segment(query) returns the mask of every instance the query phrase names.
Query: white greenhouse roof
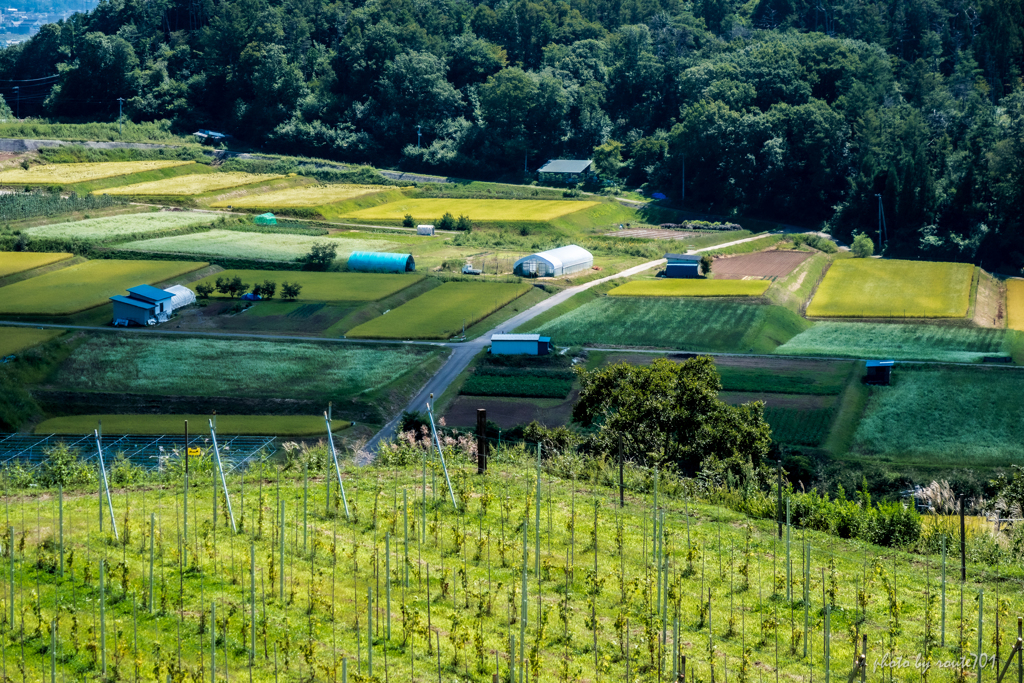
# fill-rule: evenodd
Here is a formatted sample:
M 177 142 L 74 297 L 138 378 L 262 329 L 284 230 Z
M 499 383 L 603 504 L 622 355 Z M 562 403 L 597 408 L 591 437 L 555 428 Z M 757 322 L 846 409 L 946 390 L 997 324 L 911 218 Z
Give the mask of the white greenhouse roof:
M 526 260 L 539 257 L 551 264 L 553 268 L 557 270 L 566 266 L 570 266 L 582 263 L 592 262 L 593 256 L 590 252 L 576 245 L 570 245 L 554 249 L 529 255 L 517 261 L 515 265 L 518 265 Z
M 491 342 L 498 341 L 514 342 L 529 341 L 539 341 L 541 335 L 537 334 L 493 334 L 491 338 Z
M 163 290 L 173 295 L 170 304 L 171 310 L 175 310 L 184 306 L 190 305 L 196 301 L 196 297 L 193 291 L 181 285 L 173 285 Z

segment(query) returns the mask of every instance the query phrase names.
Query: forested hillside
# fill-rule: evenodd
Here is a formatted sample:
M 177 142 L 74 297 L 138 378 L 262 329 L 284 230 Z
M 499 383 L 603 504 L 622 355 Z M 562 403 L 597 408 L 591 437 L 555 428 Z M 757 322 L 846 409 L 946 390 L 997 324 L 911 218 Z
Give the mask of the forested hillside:
M 167 119 L 185 133 L 199 126 L 223 129 L 263 149 L 477 177 L 510 177 L 555 156 L 589 156 L 600 145 L 604 170 L 627 181 L 661 191 L 690 207 L 724 213 L 738 211 L 810 225 L 828 222 L 840 238 L 860 229 L 876 235 L 880 194 L 889 230 L 888 253 L 968 260 L 1006 269 L 1024 267 L 1024 236 L 1019 209 L 1024 193 L 1024 92 L 1021 88 L 1024 18 L 1021 0 L 580 0 L 423 0 L 104 0 L 96 10 L 44 28 L 34 39 L 0 53 L 0 78 L 10 101 L 12 81 L 61 74 L 52 87 L 23 89 L 22 114 L 111 120 L 124 96 L 126 114 L 137 121 Z

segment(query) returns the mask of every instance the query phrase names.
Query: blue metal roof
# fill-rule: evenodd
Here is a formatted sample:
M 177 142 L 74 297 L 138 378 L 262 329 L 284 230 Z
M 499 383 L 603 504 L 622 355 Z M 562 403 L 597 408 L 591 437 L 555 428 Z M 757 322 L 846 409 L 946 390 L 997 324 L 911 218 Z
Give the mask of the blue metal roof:
M 538 170 L 539 173 L 567 173 L 576 174 L 585 172 L 592 164 L 592 160 L 549 160 L 545 165 Z
M 168 299 L 173 298 L 173 294 L 162 289 L 148 285 L 140 285 L 128 289 L 127 291 L 132 294 L 156 302 Z
M 156 305 L 139 299 L 134 299 L 120 295 L 116 295 L 110 298 L 110 300 L 125 304 L 142 309 L 153 309 Z
M 353 252 L 348 259 L 347 267 L 349 271 L 399 273 L 415 270 L 415 262 L 411 254 L 376 252 Z
M 866 363 L 866 367 L 890 367 L 894 366 L 895 362 L 894 360 L 867 360 Z
M 688 254 L 666 253 L 664 257 L 669 261 L 678 261 L 699 263 L 702 258 L 700 254 Z

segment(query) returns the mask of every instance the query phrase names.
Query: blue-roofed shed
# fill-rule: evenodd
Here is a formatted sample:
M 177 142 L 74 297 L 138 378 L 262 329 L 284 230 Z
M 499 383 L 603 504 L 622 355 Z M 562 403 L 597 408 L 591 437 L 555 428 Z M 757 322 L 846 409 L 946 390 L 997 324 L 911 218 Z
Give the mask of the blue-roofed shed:
M 537 334 L 494 334 L 491 338 L 491 354 L 496 355 L 547 355 L 551 350 L 551 337 L 543 337 Z
M 347 267 L 349 271 L 362 272 L 374 272 L 393 273 L 410 272 L 415 271 L 415 261 L 411 254 L 379 252 L 353 252 L 348 259 Z
M 170 317 L 174 293 L 148 285 L 140 285 L 128 289 L 129 296 L 116 295 L 110 298 L 114 305 L 113 317 L 114 323 L 127 325 L 132 324 L 146 325 L 167 321 Z
M 701 256 L 697 254 L 684 254 L 666 253 L 665 257 L 667 261 L 665 276 L 669 278 L 696 278 L 700 277 L 700 264 Z
M 872 385 L 881 385 L 886 386 L 890 384 L 891 376 L 891 371 L 895 364 L 895 360 L 869 360 L 865 362 L 866 368 L 866 374 L 864 379 L 864 383 Z
M 593 172 L 593 160 L 568 160 L 561 159 L 557 160 L 550 160 L 537 171 L 542 180 L 566 182 L 574 182 L 584 179 Z

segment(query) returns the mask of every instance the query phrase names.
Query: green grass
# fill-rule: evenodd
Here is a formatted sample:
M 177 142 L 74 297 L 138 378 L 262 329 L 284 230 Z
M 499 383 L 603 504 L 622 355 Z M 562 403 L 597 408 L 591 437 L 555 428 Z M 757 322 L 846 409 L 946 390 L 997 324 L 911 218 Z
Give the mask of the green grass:
M 102 421 L 105 434 L 169 434 L 182 433 L 186 419 L 194 434 L 208 429 L 210 415 L 94 414 L 51 418 L 35 426 L 34 433 L 42 435 L 55 434 L 76 435 L 89 434 L 96 428 L 97 422 Z M 216 428 L 218 435 L 295 436 L 326 436 L 324 416 L 270 415 L 231 415 L 217 414 Z M 343 421 L 332 421 L 332 429 L 336 431 L 347 428 L 351 424 Z
M 66 330 L 54 329 L 36 329 L 17 327 L 0 327 L 0 357 L 16 353 L 49 341 L 63 334 Z
M 555 398 L 566 398 L 571 391 L 576 378 L 575 373 L 570 370 L 548 370 L 532 368 L 504 367 L 493 367 L 481 364 L 461 387 L 461 393 L 467 395 Z
M 314 272 L 302 271 L 230 270 L 226 270 L 209 276 L 189 285 L 194 290 L 199 283 L 214 284 L 219 277 L 229 279 L 237 276 L 250 285 L 268 280 L 275 281 L 278 285 L 276 296 L 281 297 L 281 284 L 286 281 L 303 285 L 298 300 L 331 302 L 346 301 L 376 301 L 392 295 L 421 281 L 425 276 L 416 273 L 398 274 Z M 212 298 L 228 297 L 214 291 Z
M 829 257 L 822 253 L 814 253 L 810 258 L 806 260 L 787 276 L 775 280 L 765 294 L 768 299 L 774 303 L 784 306 L 797 314 L 801 313 L 810 296 L 815 285 L 823 270 L 829 263 Z
M 1024 465 L 1024 422 L 1020 418 L 1020 400 L 1024 392 L 1024 373 L 1014 369 L 946 367 L 934 368 L 898 366 L 892 373 L 892 384 L 888 387 L 873 387 L 864 418 L 856 430 L 853 451 L 873 459 L 940 467 L 994 467 L 1012 464 Z
M 829 270 L 807 309 L 807 315 L 811 317 L 924 318 L 965 317 L 969 308 L 974 265 L 964 264 L 871 259 L 849 259 L 835 262 Z
M 166 395 L 298 398 L 353 395 L 387 385 L 439 352 L 431 348 L 294 342 L 246 341 L 242 344 L 234 340 L 191 338 L 169 338 L 132 335 L 102 335 L 90 339 L 76 350 L 54 377 L 53 384 L 75 391 L 122 392 Z
M 24 121 L 0 123 L 0 137 L 38 139 L 53 139 L 77 141 L 112 141 L 187 144 L 196 144 L 192 136 L 180 136 L 172 133 L 169 121 L 165 120 L 145 123 L 124 122 L 59 123 L 42 120 L 28 119 Z
M 31 270 L 54 263 L 72 258 L 73 254 L 67 253 L 8 252 L 7 252 L 0 252 L 0 277 L 6 276 Z
M 785 239 L 785 235 L 775 234 L 767 234 L 758 239 L 707 252 L 713 256 L 732 255 L 752 253 L 762 251 L 774 246 Z
M 31 238 L 74 238 L 92 241 L 110 241 L 146 233 L 213 223 L 217 219 L 217 215 L 201 212 L 176 212 L 161 211 L 157 212 L 125 214 L 32 227 L 24 230 Z
M 307 254 L 315 243 L 321 243 L 326 238 L 288 234 L 247 232 L 214 229 L 201 234 L 175 236 L 132 242 L 120 245 L 121 250 L 216 256 L 243 259 L 256 259 L 274 261 L 293 261 Z M 355 251 L 392 251 L 395 244 L 383 238 L 338 240 L 338 258 L 343 259 Z
M 0 288 L 0 313 L 14 315 L 67 315 L 107 303 L 111 296 L 126 294 L 127 288 L 142 284 L 155 284 L 209 265 L 203 262 L 161 261 L 96 260 L 47 273 Z
M 759 296 L 765 293 L 771 283 L 766 280 L 714 280 L 692 279 L 665 279 L 655 280 L 638 280 L 629 282 L 610 291 L 608 296 L 655 297 L 674 297 Z
M 481 282 L 448 282 L 395 309 L 350 330 L 346 336 L 352 338 L 410 339 L 441 339 L 451 337 L 461 332 L 463 325 L 467 327 L 496 311 L 530 290 L 531 285 Z
M 827 438 L 835 415 L 834 408 L 825 408 L 805 410 L 791 408 L 769 407 L 765 408 L 765 417 L 772 429 L 772 437 L 775 442 L 785 444 L 816 447 L 821 446 Z
M 826 365 L 816 362 L 813 367 L 803 370 L 795 368 L 761 367 L 740 367 L 718 364 L 718 370 L 722 380 L 723 390 L 743 392 L 769 392 L 793 394 L 828 395 L 838 395 L 845 387 L 853 364 L 849 362 L 839 362 Z
M 786 355 L 831 356 L 870 359 L 919 360 L 943 361 L 969 363 L 979 361 L 986 356 L 1010 355 L 1009 338 L 1005 330 L 921 324 L 849 323 L 821 322 L 785 343 L 775 353 Z
M 549 322 L 530 321 L 522 331 L 537 332 L 550 337 L 557 345 L 605 345 L 684 349 L 697 351 L 769 353 L 808 327 L 809 323 L 783 308 L 775 306 L 712 301 L 700 299 L 685 299 L 603 297 L 585 304 Z

